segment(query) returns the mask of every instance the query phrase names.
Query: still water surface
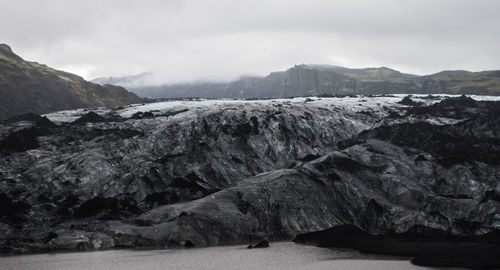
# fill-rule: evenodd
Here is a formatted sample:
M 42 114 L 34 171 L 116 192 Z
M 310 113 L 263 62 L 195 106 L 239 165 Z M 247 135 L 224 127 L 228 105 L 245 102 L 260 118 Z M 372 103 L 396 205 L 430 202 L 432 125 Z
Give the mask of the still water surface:
M 192 270 L 196 269 L 211 270 L 229 269 L 242 270 L 254 269 L 265 270 L 284 269 L 288 270 L 301 269 L 310 269 L 315 270 L 326 269 L 330 270 L 341 269 L 348 269 L 352 270 L 361 269 L 389 270 L 396 269 L 438 269 L 413 266 L 408 259 L 395 257 L 385 257 L 361 254 L 355 251 L 349 250 L 327 249 L 304 245 L 298 245 L 292 242 L 271 242 L 271 247 L 266 249 L 247 249 L 243 246 L 231 246 L 174 250 L 119 250 L 96 252 L 64 253 L 0 257 L 0 270 L 79 270 L 83 269 L 104 270 L 125 270 L 129 269 L 138 270 L 156 270 L 175 269 Z

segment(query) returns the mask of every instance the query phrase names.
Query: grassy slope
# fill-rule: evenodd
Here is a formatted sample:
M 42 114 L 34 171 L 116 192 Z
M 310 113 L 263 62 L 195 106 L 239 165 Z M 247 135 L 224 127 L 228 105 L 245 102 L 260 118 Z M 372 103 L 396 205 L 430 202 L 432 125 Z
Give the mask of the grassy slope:
M 500 71 L 487 71 L 477 72 L 455 71 L 447 71 L 423 77 L 423 82 L 422 91 L 426 93 L 439 93 L 462 94 L 477 94 L 500 95 Z
M 136 95 L 128 92 L 123 88 L 109 85 L 103 86 L 91 83 L 76 75 L 62 71 L 56 70 L 47 66 L 34 62 L 29 62 L 14 54 L 7 45 L 0 45 L 0 119 L 4 119 L 12 116 L 29 112 L 40 113 L 46 113 L 51 111 L 86 107 L 111 106 L 127 104 L 141 101 Z
M 305 95 L 330 94 L 334 95 L 343 94 L 380 94 L 403 93 L 434 93 L 500 95 L 500 71 L 466 72 L 468 71 L 444 71 L 436 74 L 425 76 L 419 76 L 401 73 L 398 71 L 383 67 L 379 68 L 351 69 L 338 67 L 311 65 L 298 65 L 286 71 L 289 75 L 284 79 L 285 83 L 282 89 L 282 94 L 287 93 L 294 95 Z

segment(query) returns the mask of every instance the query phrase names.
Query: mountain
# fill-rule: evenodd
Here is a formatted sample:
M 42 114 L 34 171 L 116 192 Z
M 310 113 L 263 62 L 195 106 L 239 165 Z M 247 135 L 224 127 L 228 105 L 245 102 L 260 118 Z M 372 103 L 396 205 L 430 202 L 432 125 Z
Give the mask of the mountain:
M 497 95 L 500 95 L 500 71 L 492 71 L 472 72 L 457 70 L 459 71 L 444 71 L 428 76 L 424 76 L 420 78 L 422 85 L 419 93 L 438 93 L 461 94 Z
M 402 73 L 398 71 L 387 68 L 350 69 L 335 66 L 321 65 L 306 65 L 302 64 L 280 72 L 274 72 L 265 77 L 245 77 L 229 83 L 196 83 L 130 88 L 135 92 L 146 96 L 167 98 L 184 97 L 229 98 L 269 98 L 314 95 L 340 95 L 363 94 L 398 93 L 410 93 L 418 89 L 419 85 L 415 81 L 416 76 Z
M 110 85 L 100 85 L 89 82 L 76 75 L 54 69 L 39 63 L 26 61 L 14 53 L 8 45 L 0 44 L 0 120 L 14 116 L 31 112 L 40 114 L 60 110 L 64 110 L 85 107 L 114 106 L 141 102 L 141 98 L 121 87 Z
M 355 69 L 326 65 L 308 65 L 302 64 L 280 72 L 274 72 L 264 77 L 244 77 L 238 80 L 227 83 L 213 83 L 209 82 L 176 84 L 158 86 L 136 85 L 129 88 L 140 95 L 161 98 L 195 97 L 216 98 L 272 98 L 313 95 L 392 94 L 398 93 L 416 94 L 420 93 L 475 94 L 500 95 L 500 71 L 469 72 L 465 71 L 443 71 L 432 75 L 420 76 L 402 73 L 396 70 L 385 67 Z M 117 81 L 129 81 L 133 76 L 124 78 Z

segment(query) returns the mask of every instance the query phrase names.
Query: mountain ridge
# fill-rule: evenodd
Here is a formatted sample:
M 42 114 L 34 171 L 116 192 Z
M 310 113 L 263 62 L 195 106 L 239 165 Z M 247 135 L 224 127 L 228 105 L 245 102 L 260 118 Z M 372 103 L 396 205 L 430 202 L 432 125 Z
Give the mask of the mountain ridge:
M 436 73 L 423 76 L 405 73 L 386 67 L 349 68 L 319 64 L 300 64 L 283 71 L 274 71 L 263 77 L 253 76 L 245 76 L 233 81 L 223 83 L 219 82 L 199 82 L 168 84 L 157 86 L 147 86 L 127 85 L 127 81 L 139 75 L 114 78 L 114 83 L 124 86 L 141 96 L 160 98 L 201 97 L 208 98 L 279 98 L 295 96 L 318 95 L 346 95 L 361 94 L 365 95 L 376 94 L 467 94 L 500 95 L 500 71 L 489 71 L 473 72 L 462 70 L 446 70 Z
M 135 94 L 129 92 L 122 87 L 111 85 L 100 85 L 89 82 L 74 74 L 54 69 L 46 65 L 35 62 L 26 61 L 12 51 L 11 47 L 5 44 L 0 44 L 0 120 L 30 112 L 40 114 L 46 113 L 54 111 L 89 107 L 110 106 L 115 106 L 141 102 L 141 99 Z

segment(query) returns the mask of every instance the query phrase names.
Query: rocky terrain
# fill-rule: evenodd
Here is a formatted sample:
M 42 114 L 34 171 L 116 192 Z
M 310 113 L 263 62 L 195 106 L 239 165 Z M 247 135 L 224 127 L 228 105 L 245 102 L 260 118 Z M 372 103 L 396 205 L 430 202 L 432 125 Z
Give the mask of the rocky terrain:
M 147 82 L 151 80 L 151 73 L 144 73 L 132 76 L 117 78 L 99 78 L 92 81 L 99 83 L 110 83 L 123 86 L 144 97 L 165 98 L 193 97 L 214 98 L 281 98 L 297 96 L 328 96 L 386 94 L 434 94 L 438 93 L 453 94 L 500 95 L 500 71 L 484 71 L 480 72 L 456 71 L 444 71 L 434 74 L 422 76 L 407 74 L 386 67 L 353 69 L 326 65 L 307 65 L 303 64 L 295 66 L 284 71 L 273 72 L 264 77 L 246 77 L 226 83 L 213 83 L 209 82 L 176 84 L 157 86 L 148 86 Z
M 415 96 L 411 98 L 400 96 L 367 97 L 359 96 L 342 98 L 301 98 L 259 101 L 225 100 L 178 101 L 120 107 L 110 109 L 62 111 L 44 116 L 27 115 L 6 121 L 0 126 L 0 246 L 3 252 L 40 252 L 56 250 L 86 250 L 125 247 L 153 247 L 200 246 L 254 242 L 261 239 L 293 239 L 296 235 L 325 230 L 348 224 L 369 235 L 417 233 L 423 237 L 427 231 L 439 231 L 450 237 L 477 236 L 499 232 L 500 224 L 500 102 L 492 97 Z M 489 246 L 498 247 L 498 240 Z
M 62 110 L 91 107 L 108 106 L 115 106 L 141 102 L 140 98 L 121 87 L 110 85 L 100 85 L 89 82 L 78 76 L 70 73 L 53 69 L 47 66 L 34 62 L 30 62 L 26 61 L 14 53 L 8 45 L 0 44 L 0 120 L 4 120 L 10 117 L 28 113 L 45 113 Z

